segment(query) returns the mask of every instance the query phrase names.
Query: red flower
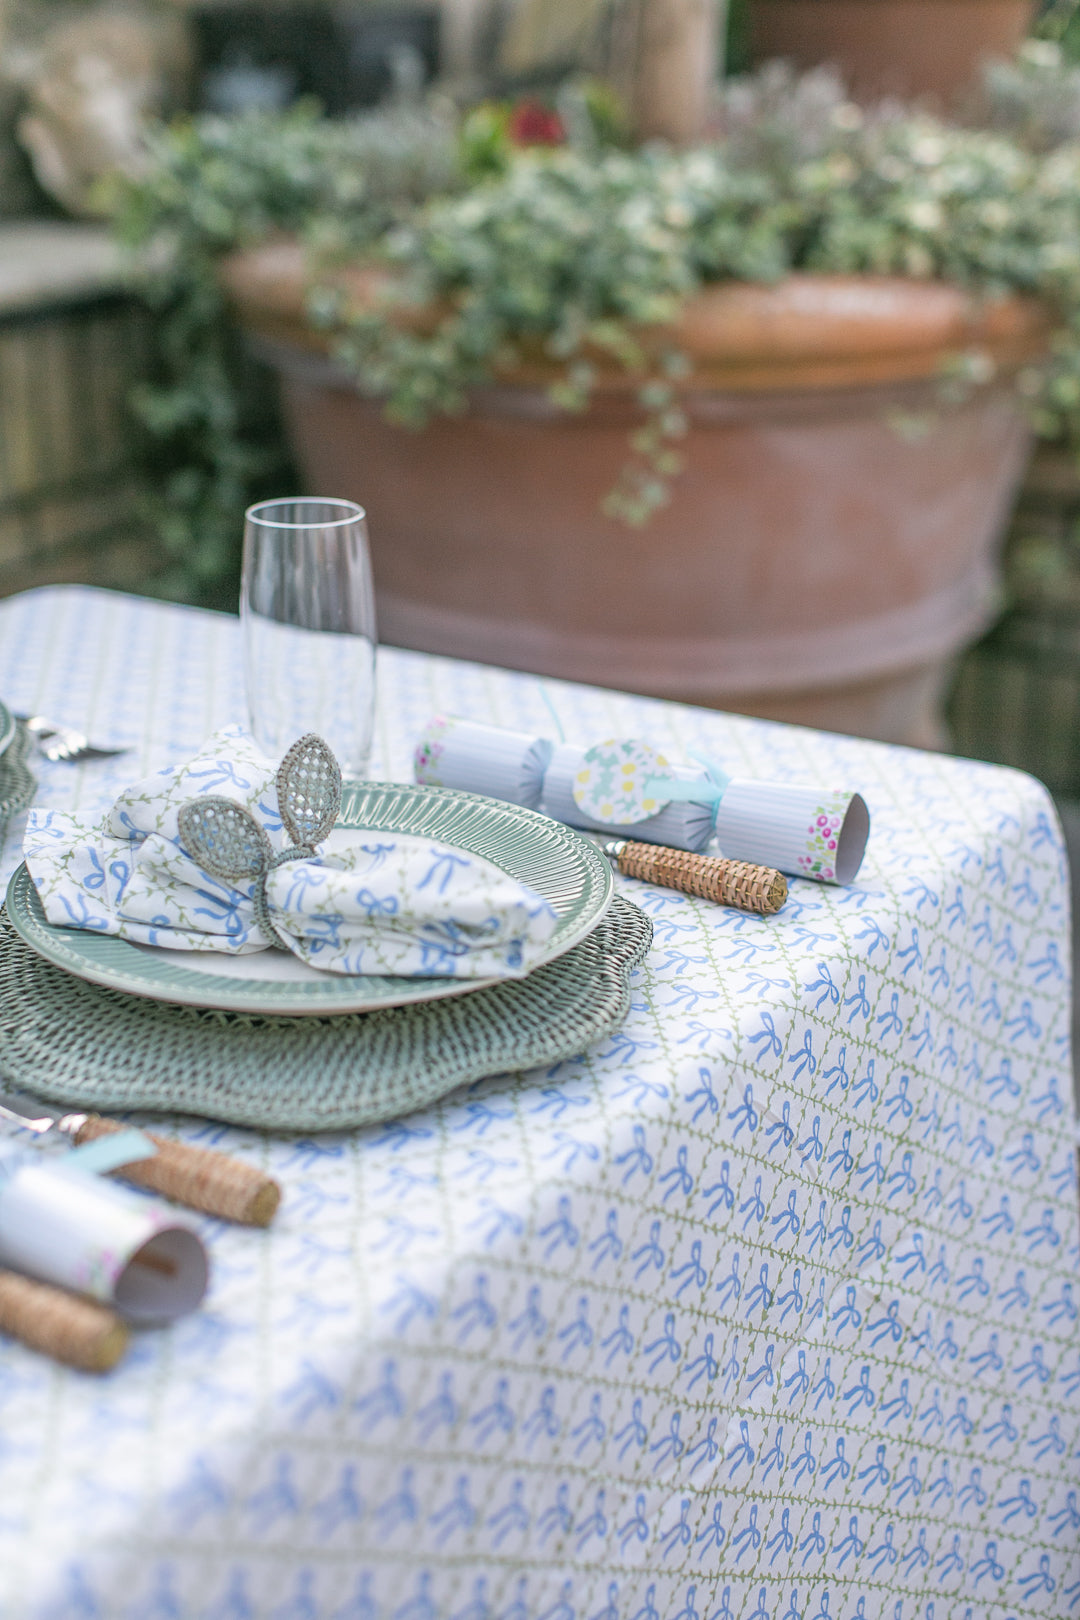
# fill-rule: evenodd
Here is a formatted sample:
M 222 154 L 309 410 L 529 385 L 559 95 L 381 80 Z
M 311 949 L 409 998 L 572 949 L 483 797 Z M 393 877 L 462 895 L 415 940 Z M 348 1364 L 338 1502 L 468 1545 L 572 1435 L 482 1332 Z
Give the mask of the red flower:
M 559 114 L 536 99 L 527 99 L 518 103 L 512 110 L 507 127 L 508 139 L 516 146 L 554 146 L 564 143 L 566 136 L 564 127 Z

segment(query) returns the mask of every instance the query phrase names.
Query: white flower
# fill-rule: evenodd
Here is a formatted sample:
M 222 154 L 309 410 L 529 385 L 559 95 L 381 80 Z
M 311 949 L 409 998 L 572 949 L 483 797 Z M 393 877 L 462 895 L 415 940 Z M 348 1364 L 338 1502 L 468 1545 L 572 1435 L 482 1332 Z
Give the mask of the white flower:
M 1039 251 L 1041 262 L 1046 269 L 1053 271 L 1067 269 L 1076 270 L 1080 257 L 1076 245 L 1072 243 L 1055 242 L 1044 244 Z
M 1019 54 L 1022 61 L 1038 69 L 1051 70 L 1061 65 L 1062 55 L 1059 45 L 1051 41 L 1036 39 L 1028 39 L 1021 47 Z
M 940 135 L 929 132 L 917 136 L 911 143 L 910 150 L 912 159 L 919 164 L 930 167 L 939 164 L 946 155 L 946 143 Z
M 990 354 L 983 350 L 969 350 L 963 357 L 963 372 L 973 382 L 977 384 L 986 384 L 994 378 L 996 368 L 994 361 Z
M 928 232 L 939 230 L 944 222 L 944 214 L 940 204 L 930 199 L 915 199 L 907 205 L 905 216 L 909 224 L 916 229 Z
M 1075 148 L 1067 147 L 1049 155 L 1037 177 L 1036 186 L 1040 194 L 1050 197 L 1073 196 L 1080 188 L 1080 166 Z
M 845 131 L 855 131 L 862 127 L 863 121 L 863 113 L 860 107 L 852 102 L 843 102 L 834 107 L 831 114 L 831 121 L 836 128 Z
M 715 182 L 718 166 L 711 153 L 703 152 L 696 152 L 689 155 L 685 161 L 684 168 L 685 180 L 690 186 L 707 187 Z
M 457 212 L 457 218 L 459 223 L 468 227 L 478 227 L 484 222 L 487 213 L 486 200 L 481 194 L 475 193 L 464 198 L 458 203 Z
M 647 230 L 655 228 L 655 216 L 651 197 L 639 196 L 628 200 L 621 209 L 619 223 L 630 234 L 644 234 Z
M 1016 177 L 1027 165 L 1027 158 L 1008 142 L 998 139 L 985 141 L 980 152 L 982 161 L 989 170 L 1001 177 L 1009 178 Z

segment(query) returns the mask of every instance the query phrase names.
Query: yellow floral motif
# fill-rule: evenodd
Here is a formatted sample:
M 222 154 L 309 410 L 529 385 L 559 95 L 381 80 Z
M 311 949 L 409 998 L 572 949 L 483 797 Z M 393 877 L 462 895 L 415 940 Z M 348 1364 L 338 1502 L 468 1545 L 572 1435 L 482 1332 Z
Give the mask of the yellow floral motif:
M 613 826 L 632 825 L 658 813 L 668 801 L 656 795 L 654 784 L 656 778 L 667 776 L 669 768 L 666 758 L 649 744 L 633 739 L 608 739 L 589 748 L 585 756 L 585 767 L 575 775 L 574 801 L 590 820 Z

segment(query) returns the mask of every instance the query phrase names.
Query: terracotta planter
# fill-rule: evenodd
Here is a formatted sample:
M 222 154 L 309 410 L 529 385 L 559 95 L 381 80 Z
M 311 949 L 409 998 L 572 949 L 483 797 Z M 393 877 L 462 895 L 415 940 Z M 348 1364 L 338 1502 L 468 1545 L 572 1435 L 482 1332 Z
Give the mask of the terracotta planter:
M 1044 318 L 1037 307 L 1011 300 L 982 318 L 953 287 L 889 280 L 795 277 L 773 289 L 737 284 L 708 289 L 688 307 L 677 334 L 696 362 L 686 398 L 691 427 L 672 501 L 639 533 L 601 515 L 600 502 L 625 459 L 636 406 L 625 381 L 611 377 L 584 418 L 554 410 L 540 386 L 542 363 L 475 396 L 465 417 L 435 419 L 419 435 L 387 424 L 377 403 L 362 398 L 298 320 L 297 260 L 277 247 L 232 261 L 226 273 L 242 318 L 280 373 L 287 420 L 310 490 L 355 498 L 368 508 L 382 637 L 387 642 L 916 744 L 940 741 L 939 695 L 953 656 L 986 626 L 994 608 L 997 540 L 1027 458 L 1028 434 L 1005 375 L 1044 342 Z M 977 341 L 997 355 L 1002 375 L 959 407 L 942 410 L 933 378 L 944 354 Z
M 947 105 L 975 86 L 984 60 L 1013 57 L 1030 25 L 1034 8 L 1030 0 L 754 0 L 750 10 L 751 52 L 756 63 L 774 57 L 786 58 L 803 70 L 828 62 L 839 67 L 855 99 L 869 102 L 884 96 L 929 97 Z

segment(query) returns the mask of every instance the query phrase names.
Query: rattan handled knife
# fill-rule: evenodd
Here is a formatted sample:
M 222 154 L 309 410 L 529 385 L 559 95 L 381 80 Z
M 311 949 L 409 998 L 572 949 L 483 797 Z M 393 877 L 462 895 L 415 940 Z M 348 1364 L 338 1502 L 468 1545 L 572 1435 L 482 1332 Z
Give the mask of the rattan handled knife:
M 263 1172 L 225 1154 L 177 1142 L 149 1131 L 145 1133 L 157 1148 L 156 1156 L 121 1167 L 115 1174 L 193 1209 L 237 1223 L 265 1227 L 271 1222 L 281 1200 L 279 1185 Z M 80 1145 L 128 1128 L 117 1122 L 91 1113 L 71 1112 L 51 1107 L 24 1093 L 0 1091 L 0 1116 L 40 1136 L 55 1129 Z
M 713 856 L 700 855 L 669 847 L 628 840 L 597 840 L 598 845 L 622 874 L 762 916 L 774 915 L 783 905 L 788 895 L 787 879 L 778 871 L 764 866 Z
M 116 1311 L 98 1301 L 82 1297 L 4 1268 L 0 1268 L 0 1329 L 32 1349 L 85 1372 L 106 1373 L 118 1363 L 129 1342 L 129 1328 Z

